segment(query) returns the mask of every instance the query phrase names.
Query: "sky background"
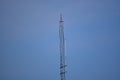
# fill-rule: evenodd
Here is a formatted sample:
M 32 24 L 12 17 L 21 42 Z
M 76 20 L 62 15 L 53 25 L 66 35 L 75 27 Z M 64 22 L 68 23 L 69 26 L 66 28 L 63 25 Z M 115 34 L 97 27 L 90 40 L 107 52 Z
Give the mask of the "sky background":
M 66 45 L 66 54 L 67 72 L 66 76 L 67 80 L 120 80 L 120 0 L 0 0 L 0 80 L 60 80 L 59 71 L 59 32 L 58 34 L 59 28 L 59 16 L 61 12 L 63 14 L 64 22 Z

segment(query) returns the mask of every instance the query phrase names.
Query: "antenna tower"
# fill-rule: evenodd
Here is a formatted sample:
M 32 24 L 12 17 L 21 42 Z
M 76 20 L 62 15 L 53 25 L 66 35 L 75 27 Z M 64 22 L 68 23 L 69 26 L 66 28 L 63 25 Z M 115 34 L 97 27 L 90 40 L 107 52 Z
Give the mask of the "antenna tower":
M 65 60 L 65 45 L 64 32 L 64 28 L 63 24 L 64 22 L 62 16 L 62 14 L 60 14 L 59 28 L 59 32 L 60 44 L 60 74 L 61 80 L 66 80 L 66 75 L 65 77 L 66 72 L 65 67 L 66 67 Z

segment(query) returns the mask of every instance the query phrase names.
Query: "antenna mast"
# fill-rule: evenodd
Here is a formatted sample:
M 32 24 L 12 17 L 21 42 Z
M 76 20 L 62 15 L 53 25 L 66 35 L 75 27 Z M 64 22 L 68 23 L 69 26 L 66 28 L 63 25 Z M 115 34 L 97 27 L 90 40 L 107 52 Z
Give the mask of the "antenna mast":
M 60 44 L 60 74 L 61 80 L 66 80 L 66 75 L 65 77 L 66 72 L 65 67 L 66 67 L 65 60 L 65 45 L 64 32 L 64 28 L 63 24 L 64 22 L 62 16 L 62 14 L 60 14 L 59 28 L 59 32 Z

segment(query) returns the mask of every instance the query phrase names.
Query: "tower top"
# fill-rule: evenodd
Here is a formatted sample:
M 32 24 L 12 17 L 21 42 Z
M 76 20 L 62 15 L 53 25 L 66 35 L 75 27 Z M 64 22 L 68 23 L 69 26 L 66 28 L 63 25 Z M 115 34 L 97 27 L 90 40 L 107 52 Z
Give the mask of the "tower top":
M 63 22 L 63 17 L 61 13 L 60 16 L 60 22 Z
M 59 66 L 60 70 L 60 75 L 61 79 L 59 80 L 66 80 L 66 67 L 65 54 L 65 41 L 64 34 L 64 30 L 63 21 L 64 23 L 63 18 L 61 13 L 60 15 L 59 28 L 59 33 L 60 43 L 60 47 L 59 45 L 60 49 L 60 68 Z

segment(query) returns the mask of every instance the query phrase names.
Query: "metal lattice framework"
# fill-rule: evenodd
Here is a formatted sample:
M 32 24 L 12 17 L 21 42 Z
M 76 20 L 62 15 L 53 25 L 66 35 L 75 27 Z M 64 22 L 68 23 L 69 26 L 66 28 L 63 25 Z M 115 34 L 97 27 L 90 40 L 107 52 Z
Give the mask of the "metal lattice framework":
M 61 80 L 66 80 L 66 75 L 65 77 L 66 72 L 65 67 L 66 67 L 65 60 L 65 45 L 64 32 L 64 28 L 63 24 L 64 22 L 62 18 L 62 15 L 60 15 L 59 27 L 59 31 L 60 45 L 60 74 Z

